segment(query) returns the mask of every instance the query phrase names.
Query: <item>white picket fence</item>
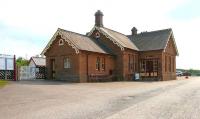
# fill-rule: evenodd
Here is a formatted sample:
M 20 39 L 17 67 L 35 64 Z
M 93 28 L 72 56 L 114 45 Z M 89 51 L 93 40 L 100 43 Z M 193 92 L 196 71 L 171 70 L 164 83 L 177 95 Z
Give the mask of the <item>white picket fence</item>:
M 19 80 L 35 80 L 36 78 L 36 68 L 34 67 L 26 66 L 22 66 L 21 68 L 20 66 L 20 72 L 19 70 L 20 77 L 19 75 Z

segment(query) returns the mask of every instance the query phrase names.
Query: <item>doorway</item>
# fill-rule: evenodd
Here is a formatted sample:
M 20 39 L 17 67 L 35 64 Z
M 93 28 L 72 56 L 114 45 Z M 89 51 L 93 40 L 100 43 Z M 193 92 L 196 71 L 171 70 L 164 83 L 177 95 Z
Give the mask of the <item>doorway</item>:
M 153 77 L 158 77 L 159 73 L 158 75 L 159 71 L 159 63 L 158 65 L 159 59 L 155 58 L 156 59 L 141 59 L 140 64 L 140 75 L 143 77 L 150 77 L 148 78 Z
M 147 60 L 146 63 L 146 71 L 149 73 L 153 72 L 153 61 L 151 60 Z
M 55 79 L 55 72 L 56 74 L 55 67 L 55 59 L 51 59 L 50 64 L 51 62 L 51 79 Z

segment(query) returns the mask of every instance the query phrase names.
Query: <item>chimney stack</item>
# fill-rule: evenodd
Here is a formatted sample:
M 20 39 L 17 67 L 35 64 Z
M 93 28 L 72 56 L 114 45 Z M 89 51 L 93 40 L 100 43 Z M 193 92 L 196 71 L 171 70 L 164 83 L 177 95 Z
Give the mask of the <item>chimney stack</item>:
M 102 27 L 103 27 L 103 14 L 99 9 L 95 14 L 95 26 Z
M 137 31 L 136 27 L 134 27 L 130 30 L 132 31 L 132 36 L 137 35 Z

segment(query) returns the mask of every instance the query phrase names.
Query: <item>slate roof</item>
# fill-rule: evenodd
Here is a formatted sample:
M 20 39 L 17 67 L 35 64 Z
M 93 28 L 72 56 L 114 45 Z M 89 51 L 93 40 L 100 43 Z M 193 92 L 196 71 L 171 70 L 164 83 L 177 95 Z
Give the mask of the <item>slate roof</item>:
M 144 32 L 134 35 L 125 35 L 116 31 L 104 27 L 100 27 L 94 26 L 94 27 L 90 32 L 88 35 L 88 36 L 58 28 L 57 32 L 55 33 L 53 37 L 50 41 L 46 47 L 43 51 L 42 53 L 43 55 L 50 46 L 51 46 L 52 42 L 56 39 L 55 36 L 56 35 L 58 34 L 65 37 L 63 38 L 67 41 L 69 45 L 72 44 L 71 46 L 75 49 L 88 51 L 101 53 L 108 54 L 112 54 L 112 50 L 108 47 L 103 44 L 98 42 L 91 38 L 90 37 L 90 36 L 95 29 L 99 30 L 102 33 L 107 36 L 116 44 L 121 47 L 123 47 L 131 49 L 138 51 L 145 51 L 158 50 L 165 49 L 166 46 L 169 39 L 172 34 L 172 29 L 165 29 L 156 31 L 148 32 Z M 177 48 L 176 49 L 178 55 L 178 51 Z M 176 43 L 175 46 L 176 47 Z
M 122 46 L 126 48 L 133 49 L 133 50 L 137 50 L 138 51 L 139 50 L 135 44 L 125 35 L 116 31 L 103 27 L 98 27 L 98 29 L 99 29 L 111 37 Z
M 170 36 L 171 36 L 172 30 L 173 29 L 166 29 L 162 30 L 149 32 L 143 32 L 139 34 L 133 36 L 131 35 L 126 36 L 138 47 L 139 51 L 145 51 L 154 50 L 158 50 L 165 49 L 167 43 Z
M 63 34 L 64 35 L 69 39 L 67 40 L 70 40 L 79 50 L 83 50 L 95 52 L 103 53 L 107 54 L 106 50 L 97 45 L 93 40 L 93 39 L 85 35 L 80 34 L 73 32 L 62 29 L 59 28 L 59 29 Z
M 38 66 L 46 66 L 46 59 L 42 57 L 31 57 L 31 58 L 37 67 Z
M 74 49 L 89 51 L 96 52 L 100 53 L 109 54 L 106 50 L 95 43 L 92 38 L 88 37 L 88 36 L 77 33 L 70 31 L 65 30 L 60 28 L 58 28 L 57 32 L 54 34 L 58 34 L 57 33 L 62 36 L 65 36 L 63 37 L 67 39 L 64 40 L 66 40 L 76 48 Z M 53 37 L 47 45 L 45 49 L 44 49 L 42 53 L 43 55 L 50 46 L 55 39 L 55 37 Z

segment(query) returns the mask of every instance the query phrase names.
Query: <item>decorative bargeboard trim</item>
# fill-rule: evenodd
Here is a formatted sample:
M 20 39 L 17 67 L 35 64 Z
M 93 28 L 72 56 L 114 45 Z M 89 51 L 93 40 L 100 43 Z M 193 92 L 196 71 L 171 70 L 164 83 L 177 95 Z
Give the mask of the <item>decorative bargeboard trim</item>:
M 53 42 L 56 38 L 59 34 L 60 35 L 62 40 L 63 38 L 65 42 L 66 41 L 70 47 L 71 46 L 74 50 L 75 49 L 76 54 L 80 53 L 79 52 L 79 49 L 74 45 L 76 44 L 74 44 L 65 36 L 64 36 L 60 30 L 61 29 L 58 29 L 49 42 L 45 48 L 42 52 L 41 55 L 44 55 L 46 51 L 50 48 Z
M 107 36 L 105 37 L 111 40 L 111 41 L 119 47 L 120 47 L 121 51 L 124 51 L 124 47 L 113 38 L 109 35 L 99 28 L 95 26 L 94 26 L 92 30 L 89 32 L 88 36 L 91 36 L 94 31 L 97 30 L 105 36 Z

